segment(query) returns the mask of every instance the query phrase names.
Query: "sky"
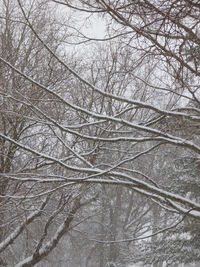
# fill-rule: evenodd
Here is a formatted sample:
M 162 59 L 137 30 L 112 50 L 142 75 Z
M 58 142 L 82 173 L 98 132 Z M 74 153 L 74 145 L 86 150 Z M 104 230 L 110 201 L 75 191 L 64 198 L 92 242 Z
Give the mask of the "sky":
M 83 33 L 87 35 L 88 37 L 95 38 L 103 38 L 105 34 L 105 22 L 103 22 L 103 19 L 99 18 L 96 16 L 91 20 L 90 25 L 86 26 L 83 30 Z

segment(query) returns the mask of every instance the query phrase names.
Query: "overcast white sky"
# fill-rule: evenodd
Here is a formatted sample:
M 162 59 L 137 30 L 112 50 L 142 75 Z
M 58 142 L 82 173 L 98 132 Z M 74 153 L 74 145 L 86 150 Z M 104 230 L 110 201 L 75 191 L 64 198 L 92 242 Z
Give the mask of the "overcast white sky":
M 84 33 L 89 37 L 96 38 L 103 38 L 105 34 L 105 24 L 103 20 L 103 19 L 97 17 L 97 16 L 95 17 L 94 17 L 89 26 L 88 24 L 84 29 Z

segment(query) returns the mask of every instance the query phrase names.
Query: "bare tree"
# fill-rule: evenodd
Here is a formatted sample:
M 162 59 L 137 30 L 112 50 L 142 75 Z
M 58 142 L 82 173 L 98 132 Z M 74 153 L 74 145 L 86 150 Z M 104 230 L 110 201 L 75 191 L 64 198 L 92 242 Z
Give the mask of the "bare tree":
M 163 171 L 166 167 L 175 166 L 174 162 L 182 158 L 192 157 L 197 165 L 200 151 L 198 132 L 199 114 L 199 62 L 198 58 L 199 36 L 199 4 L 194 1 L 103 1 L 57 1 L 32 1 L 29 7 L 25 1 L 16 1 L 4 1 L 1 21 L 2 25 L 1 70 L 1 123 L 0 127 L 1 155 L 1 184 L 0 201 L 1 223 L 0 251 L 4 251 L 3 258 L 10 254 L 7 248 L 15 241 L 11 248 L 18 253 L 11 264 L 18 266 L 32 266 L 44 260 L 66 234 L 78 231 L 82 234 L 87 228 L 84 222 L 96 218 L 100 239 L 94 238 L 90 241 L 100 245 L 89 246 L 90 252 L 87 258 L 88 267 L 101 258 L 99 266 L 118 263 L 118 251 L 122 248 L 118 244 L 137 242 L 147 238 L 153 243 L 160 241 L 165 233 L 181 225 L 186 219 L 200 221 L 200 208 L 199 197 L 194 191 L 194 187 L 181 190 L 185 185 L 179 177 L 181 184 L 173 186 L 178 174 L 170 169 L 170 175 Z M 107 25 L 107 36 L 101 40 L 87 37 L 81 30 L 81 26 L 73 21 L 73 26 L 67 21 L 59 20 L 60 13 L 68 18 L 72 14 L 83 16 L 86 20 L 98 14 Z M 67 45 L 73 41 L 80 46 L 74 50 L 79 56 L 67 52 Z M 109 245 L 109 250 L 105 251 L 103 243 Z M 134 213 L 139 217 L 132 224 Z M 94 207 L 101 213 L 93 215 Z M 95 42 L 106 42 L 100 45 L 91 45 Z M 164 216 L 165 220 L 158 216 L 158 212 Z M 21 257 L 23 247 L 27 249 Z M 188 173 L 188 181 L 193 180 Z M 21 242 L 20 248 L 15 244 Z M 36 226 L 39 220 L 41 227 Z M 88 57 L 85 55 L 89 48 Z

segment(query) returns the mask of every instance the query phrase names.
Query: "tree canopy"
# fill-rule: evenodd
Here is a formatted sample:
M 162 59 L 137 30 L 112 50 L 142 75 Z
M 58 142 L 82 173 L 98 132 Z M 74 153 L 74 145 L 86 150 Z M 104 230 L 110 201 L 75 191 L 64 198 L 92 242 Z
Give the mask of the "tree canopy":
M 21 0 L 3 0 L 0 4 L 0 189 L 0 266 L 75 266 L 124 267 L 132 263 L 153 264 L 154 267 L 166 266 L 176 266 L 180 263 L 190 263 L 199 262 L 200 200 L 199 196 L 200 150 L 199 128 L 200 116 L 200 48 L 200 4 L 194 0 L 136 0 L 76 0 L 32 0 L 28 2 Z M 102 25 L 102 29 L 98 29 L 97 19 Z M 103 32 L 104 37 L 98 37 L 98 31 Z M 96 27 L 97 33 L 90 31 Z

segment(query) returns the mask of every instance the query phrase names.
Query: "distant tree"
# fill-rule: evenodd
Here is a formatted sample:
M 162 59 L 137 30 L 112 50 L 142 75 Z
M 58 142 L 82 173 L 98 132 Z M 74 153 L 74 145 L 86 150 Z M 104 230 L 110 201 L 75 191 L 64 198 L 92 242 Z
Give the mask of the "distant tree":
M 1 222 L 0 247 L 2 261 L 14 266 L 50 265 L 50 252 L 65 255 L 63 260 L 54 261 L 54 266 L 61 264 L 96 266 L 116 265 L 142 261 L 148 264 L 161 265 L 165 260 L 168 264 L 191 261 L 184 252 L 189 248 L 196 248 L 200 215 L 200 206 L 198 192 L 198 162 L 200 151 L 198 132 L 199 114 L 199 78 L 200 74 L 198 57 L 200 13 L 200 7 L 197 1 L 176 0 L 164 1 L 153 1 L 143 0 L 135 1 L 101 0 L 97 1 L 83 0 L 76 1 L 60 0 L 38 1 L 6 0 L 1 5 L 1 22 L 0 73 L 1 77 L 0 92 L 1 96 L 0 153 L 1 160 L 0 203 Z M 106 25 L 105 38 L 99 39 L 86 36 L 84 26 L 95 21 L 97 15 Z M 81 248 L 83 243 L 82 251 L 74 259 L 75 247 Z M 189 159 L 193 159 L 189 163 L 189 172 L 185 167 Z M 178 254 L 173 253 L 167 243 L 171 245 Z M 194 250 L 194 261 L 199 259 Z M 185 240 L 181 235 L 182 230 L 186 236 Z M 163 254 L 168 251 L 168 258 Z M 128 243 L 128 249 L 123 245 Z M 195 239 L 194 246 L 190 245 Z

